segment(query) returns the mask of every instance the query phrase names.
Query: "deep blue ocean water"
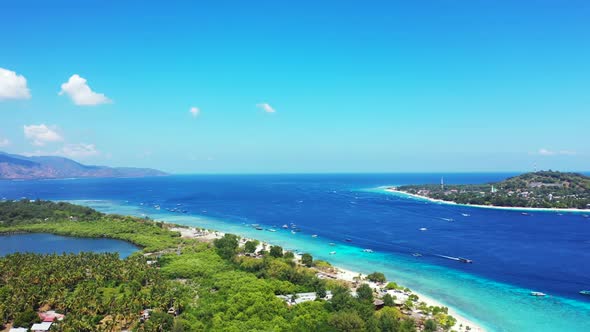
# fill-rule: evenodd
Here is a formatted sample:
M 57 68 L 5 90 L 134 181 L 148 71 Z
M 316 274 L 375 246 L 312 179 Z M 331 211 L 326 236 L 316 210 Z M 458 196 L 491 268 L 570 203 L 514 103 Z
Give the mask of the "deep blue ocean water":
M 135 246 L 125 241 L 110 239 L 104 239 L 84 238 L 70 237 L 41 233 L 34 233 L 30 234 L 0 235 L 0 256 L 18 252 L 27 252 L 45 254 L 58 253 L 56 254 L 67 253 L 92 252 L 100 253 L 107 252 L 117 252 L 121 258 L 127 257 L 139 249 Z
M 400 184 L 438 183 L 443 175 L 446 183 L 479 183 L 500 180 L 514 174 L 500 173 L 452 174 L 380 174 L 290 175 L 193 175 L 135 179 L 97 179 L 0 182 L 0 198 L 17 199 L 22 197 L 74 201 L 108 212 L 144 215 L 177 223 L 211 228 L 266 240 L 289 248 L 312 253 L 315 257 L 329 260 L 339 266 L 368 273 L 378 270 L 386 273 L 388 277 L 439 300 L 492 331 L 590 331 L 590 298 L 577 293 L 583 289 L 590 289 L 590 226 L 590 219 L 579 213 L 532 212 L 526 217 L 521 212 L 439 204 L 388 193 L 378 187 Z M 474 264 L 464 264 L 441 256 L 470 258 Z M 283 224 L 293 224 L 302 231 L 295 234 L 281 228 Z M 250 224 L 259 224 L 265 228 L 275 228 L 277 232 L 257 231 Z M 550 294 L 544 298 L 536 298 L 529 295 L 532 290 Z M 363 253 L 364 248 L 373 249 L 375 253 Z M 170 212 L 173 207 L 185 212 Z M 412 253 L 421 253 L 422 257 L 413 257 Z M 337 255 L 329 255 L 329 251 L 337 251 Z

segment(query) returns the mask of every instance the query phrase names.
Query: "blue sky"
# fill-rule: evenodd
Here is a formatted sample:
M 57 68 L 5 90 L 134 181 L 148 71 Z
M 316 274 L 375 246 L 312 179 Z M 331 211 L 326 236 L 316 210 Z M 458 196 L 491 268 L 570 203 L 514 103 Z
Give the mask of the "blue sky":
M 397 1 L 208 1 L 192 2 L 96 1 L 4 1 L 0 5 L 0 150 L 15 153 L 64 155 L 85 163 L 150 167 L 181 173 L 318 172 L 505 171 L 534 169 L 590 170 L 590 1 L 483 1 L 479 0 Z

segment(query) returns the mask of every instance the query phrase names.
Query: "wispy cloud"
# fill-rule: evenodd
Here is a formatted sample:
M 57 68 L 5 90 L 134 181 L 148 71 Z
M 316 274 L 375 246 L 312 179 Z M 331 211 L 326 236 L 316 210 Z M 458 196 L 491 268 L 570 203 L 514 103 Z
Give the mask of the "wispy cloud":
M 194 107 L 194 106 L 189 109 L 190 114 L 194 117 L 197 117 L 200 113 L 200 109 L 198 107 Z
M 79 143 L 77 144 L 66 144 L 54 154 L 72 158 L 83 158 L 95 156 L 99 155 L 100 153 L 94 144 Z
M 51 128 L 44 124 L 38 125 L 25 125 L 23 128 L 25 137 L 30 140 L 33 145 L 39 146 L 43 146 L 48 143 L 62 141 L 63 137 L 56 131 L 55 127 Z
M 15 72 L 4 68 L 0 68 L 0 100 L 13 99 L 27 99 L 31 98 L 30 92 L 27 86 L 27 81 L 25 77 L 21 75 L 19 75 Z
M 4 138 L 0 137 L 0 147 L 5 147 L 10 145 L 11 144 L 10 140 L 9 140 L 6 138 Z
M 566 156 L 570 156 L 575 155 L 578 153 L 576 151 L 566 150 L 557 150 L 559 151 L 554 150 L 550 150 L 545 148 L 542 148 L 538 150 L 536 154 L 543 156 L 559 156 L 557 155 Z
M 108 98 L 102 93 L 97 93 L 91 90 L 87 83 L 87 80 L 81 77 L 76 73 L 69 78 L 68 82 L 61 84 L 61 90 L 58 95 L 67 94 L 72 100 L 76 105 L 85 106 L 91 106 L 108 103 L 112 103 L 112 100 Z
M 270 104 L 266 103 L 260 103 L 256 105 L 257 107 L 267 113 L 275 113 L 276 111 Z

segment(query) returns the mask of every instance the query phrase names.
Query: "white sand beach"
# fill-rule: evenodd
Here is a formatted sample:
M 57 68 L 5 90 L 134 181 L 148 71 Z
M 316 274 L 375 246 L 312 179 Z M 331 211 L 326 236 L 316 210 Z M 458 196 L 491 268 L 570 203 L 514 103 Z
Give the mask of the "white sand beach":
M 436 203 L 470 207 L 482 208 L 495 209 L 505 210 L 528 211 L 553 212 L 575 212 L 586 213 L 590 212 L 590 209 L 561 208 L 543 208 L 521 207 L 513 207 L 495 206 L 489 205 L 467 204 L 462 204 L 452 201 L 447 201 L 438 199 L 434 199 L 429 197 L 410 193 L 392 188 L 393 187 L 387 187 L 382 190 L 392 193 L 398 194 L 403 196 L 407 196 Z
M 453 330 L 460 331 L 466 331 L 467 326 L 471 329 L 469 331 L 483 332 L 486 330 L 479 325 L 461 315 L 457 313 L 457 311 L 432 298 L 414 290 L 410 291 L 419 297 L 420 301 L 424 302 L 428 305 L 431 306 L 448 307 L 448 313 L 455 318 L 457 322 L 453 328 Z M 362 278 L 366 278 L 366 275 L 361 273 L 337 267 L 336 267 L 339 271 L 337 274 L 337 278 L 341 280 L 353 282 L 360 274 Z M 379 287 L 378 285 L 367 280 L 365 282 L 369 284 L 373 288 Z
M 420 301 L 425 303 L 430 306 L 448 307 L 448 313 L 456 319 L 456 323 L 453 329 L 460 332 L 467 331 L 466 327 L 470 327 L 470 331 L 483 332 L 486 330 L 477 324 L 461 315 L 455 310 L 432 298 L 419 292 L 412 290 L 411 292 L 419 297 Z M 193 227 L 171 227 L 170 230 L 181 232 L 181 237 L 186 238 L 198 239 L 206 241 L 211 241 L 217 238 L 223 237 L 225 233 L 217 231 L 201 229 Z M 363 279 L 366 279 L 366 274 L 338 267 L 339 266 L 333 266 L 338 272 L 332 275 L 338 280 L 349 282 L 355 282 L 359 276 Z M 259 241 L 257 251 L 263 250 L 268 250 L 273 243 Z M 367 283 L 374 289 L 384 287 L 368 280 L 361 281 Z M 254 239 L 243 237 L 240 240 L 241 244 Z M 295 259 L 301 261 L 301 253 L 294 253 Z

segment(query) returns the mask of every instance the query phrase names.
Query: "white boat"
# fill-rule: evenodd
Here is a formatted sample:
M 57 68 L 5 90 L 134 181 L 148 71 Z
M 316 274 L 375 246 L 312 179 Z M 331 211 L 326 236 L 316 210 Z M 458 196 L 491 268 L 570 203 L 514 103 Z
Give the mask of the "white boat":
M 290 227 L 286 224 L 285 224 L 281 227 L 284 229 L 288 229 Z
M 427 231 L 427 228 L 423 227 L 418 230 L 422 231 Z
M 363 252 L 370 253 L 372 253 L 375 252 L 371 249 L 363 249 Z
M 336 251 L 333 251 L 328 254 L 332 255 L 336 254 Z
M 319 237 L 318 236 L 317 234 L 314 234 L 310 237 L 315 238 Z
M 329 243 L 330 246 L 335 246 L 335 243 Z
M 471 214 L 463 213 L 462 212 L 462 216 L 467 217 L 471 216 L 469 215 Z
M 533 291 L 530 294 L 530 295 L 539 297 L 543 297 L 547 295 L 547 294 L 541 292 Z
M 271 228 L 272 229 L 268 229 L 269 232 L 276 232 L 276 230 Z

